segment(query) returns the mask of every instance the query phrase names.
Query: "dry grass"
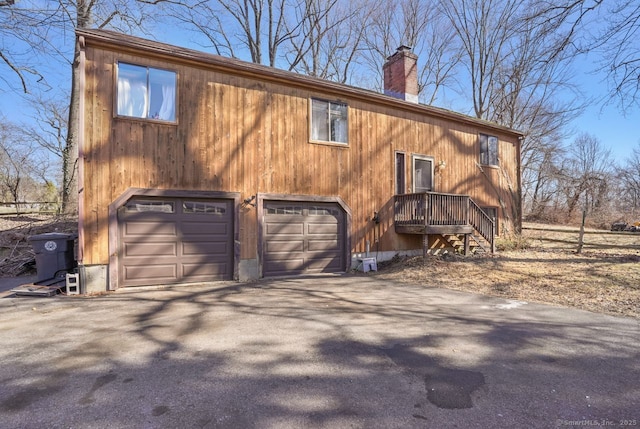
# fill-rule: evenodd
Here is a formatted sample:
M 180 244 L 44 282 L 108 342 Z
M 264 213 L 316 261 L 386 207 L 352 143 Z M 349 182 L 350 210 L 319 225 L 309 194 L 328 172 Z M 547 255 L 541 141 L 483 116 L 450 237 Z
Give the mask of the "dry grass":
M 539 302 L 640 319 L 640 254 L 639 250 L 618 248 L 610 250 L 585 246 L 581 254 L 576 253 L 577 245 L 563 242 L 571 240 L 577 242 L 577 233 L 545 232 L 525 229 L 524 234 L 528 247 L 521 250 L 500 251 L 494 255 L 465 257 L 451 254 L 446 255 L 398 259 L 382 265 L 376 275 L 383 278 L 405 281 L 531 302 Z M 613 235 L 608 234 L 608 241 L 630 244 L 640 239 L 640 235 Z M 592 234 L 585 238 L 586 243 L 601 243 L 605 241 L 601 236 Z M 541 240 L 543 236 L 555 240 L 565 240 L 561 242 Z

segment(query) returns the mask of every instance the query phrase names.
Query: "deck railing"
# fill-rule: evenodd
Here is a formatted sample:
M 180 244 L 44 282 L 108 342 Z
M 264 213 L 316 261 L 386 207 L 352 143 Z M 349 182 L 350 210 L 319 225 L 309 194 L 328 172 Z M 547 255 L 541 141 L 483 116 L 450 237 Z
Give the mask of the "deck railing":
M 469 196 L 463 195 L 427 192 L 425 193 L 402 194 L 395 196 L 394 220 L 397 225 L 422 227 L 437 226 L 471 226 L 494 248 L 494 222 Z
M 430 192 L 425 193 L 403 194 L 395 196 L 395 222 L 402 225 L 428 226 L 443 225 L 468 225 L 469 213 L 469 197 L 464 195 L 446 194 Z

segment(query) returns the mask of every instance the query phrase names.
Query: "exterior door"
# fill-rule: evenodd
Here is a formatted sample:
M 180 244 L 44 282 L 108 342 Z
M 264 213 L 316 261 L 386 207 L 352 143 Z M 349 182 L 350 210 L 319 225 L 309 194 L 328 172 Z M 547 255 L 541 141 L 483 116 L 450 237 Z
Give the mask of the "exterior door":
M 414 193 L 420 193 L 433 191 L 434 161 L 433 157 L 421 156 L 413 156 L 413 184 L 412 188 Z

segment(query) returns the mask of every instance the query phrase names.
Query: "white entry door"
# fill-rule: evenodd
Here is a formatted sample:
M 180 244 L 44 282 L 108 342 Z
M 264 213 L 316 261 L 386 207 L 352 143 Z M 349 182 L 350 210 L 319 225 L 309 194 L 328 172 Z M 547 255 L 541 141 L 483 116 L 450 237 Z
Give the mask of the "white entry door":
M 420 193 L 433 191 L 434 160 L 432 157 L 424 156 L 413 156 L 413 193 Z

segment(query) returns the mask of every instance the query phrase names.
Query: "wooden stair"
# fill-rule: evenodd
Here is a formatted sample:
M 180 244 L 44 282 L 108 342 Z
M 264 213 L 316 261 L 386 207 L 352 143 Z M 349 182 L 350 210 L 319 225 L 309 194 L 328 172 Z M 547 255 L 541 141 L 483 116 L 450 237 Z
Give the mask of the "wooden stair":
M 470 236 L 471 241 L 470 246 L 473 250 L 473 253 L 493 253 L 491 245 L 486 239 L 476 232 L 474 230 L 474 234 Z
M 431 192 L 396 195 L 394 201 L 394 222 L 396 234 L 418 234 L 423 235 L 423 251 L 427 252 L 429 235 L 435 235 L 441 236 L 447 244 L 457 251 L 463 254 L 478 253 L 495 253 L 495 223 L 468 195 L 446 194 Z
M 474 231 L 474 233 L 469 235 L 469 253 L 476 254 L 492 253 L 491 248 L 491 244 L 481 236 L 481 235 Z M 458 253 L 464 254 L 465 252 L 464 234 L 442 234 L 442 236 L 447 243 Z

